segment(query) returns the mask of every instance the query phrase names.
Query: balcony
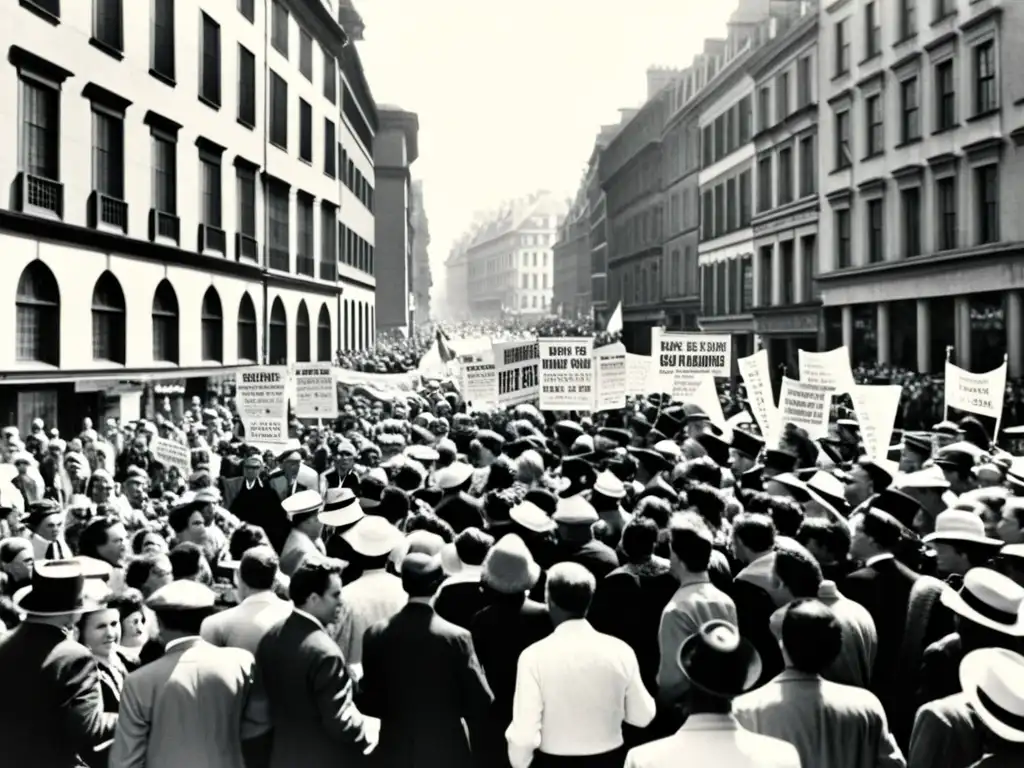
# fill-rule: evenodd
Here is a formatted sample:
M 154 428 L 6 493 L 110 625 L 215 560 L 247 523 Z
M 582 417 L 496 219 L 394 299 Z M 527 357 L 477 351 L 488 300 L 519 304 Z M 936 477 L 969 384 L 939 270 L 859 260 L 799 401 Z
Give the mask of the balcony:
M 299 254 L 296 258 L 296 270 L 297 274 L 312 278 L 315 277 L 315 267 L 316 263 L 313 257 Z
M 16 181 L 18 189 L 21 213 L 54 217 L 63 219 L 64 200 L 62 183 L 29 174 L 21 171 Z
M 258 263 L 258 243 L 255 238 L 240 233 L 236 233 L 235 238 L 235 252 L 237 261 L 250 261 L 253 263 Z
M 91 227 L 97 229 L 115 230 L 127 235 L 128 227 L 128 203 L 117 198 L 94 190 L 89 200 L 89 218 Z
M 215 253 L 222 256 L 226 255 L 226 233 L 222 229 L 201 223 L 198 227 L 198 238 L 197 251 L 200 253 Z
M 290 261 L 289 252 L 285 249 L 270 247 L 268 249 L 268 268 L 286 272 L 290 272 Z
M 149 210 L 149 238 L 150 242 L 169 241 L 176 245 L 180 244 L 180 218 L 174 214 L 153 209 Z
M 332 261 L 320 261 L 320 279 L 329 282 L 335 282 L 338 278 L 338 272 L 336 263 Z

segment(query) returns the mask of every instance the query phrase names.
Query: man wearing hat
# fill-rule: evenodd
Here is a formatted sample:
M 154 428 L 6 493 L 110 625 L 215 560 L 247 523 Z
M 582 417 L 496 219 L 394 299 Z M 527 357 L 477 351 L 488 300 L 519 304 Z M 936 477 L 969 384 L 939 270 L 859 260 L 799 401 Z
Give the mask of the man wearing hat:
M 765 445 L 764 440 L 748 431 L 738 428 L 733 430 L 732 441 L 729 450 L 729 467 L 736 478 L 753 469 L 759 456 Z
M 26 523 L 31 535 L 35 560 L 63 560 L 72 558 L 71 549 L 64 540 L 63 529 L 65 512 L 57 503 L 48 499 L 28 504 Z
M 991 738 L 986 738 L 987 754 L 968 768 L 1014 768 L 1024 763 L 1024 658 L 1020 654 L 999 649 L 985 649 L 977 651 L 966 657 L 960 667 L 960 676 L 965 694 L 972 709 Z
M 915 433 L 903 433 L 902 448 L 899 459 L 899 468 L 901 472 L 906 473 L 916 472 L 922 469 L 925 463 L 931 458 L 933 450 L 932 440 L 926 435 L 922 435 Z
M 381 720 L 380 740 L 373 758 L 381 765 L 435 765 L 456 768 L 471 768 L 484 764 L 471 750 L 471 746 L 483 745 L 493 698 L 474 650 L 471 633 L 437 616 L 431 602 L 445 576 L 438 557 L 413 552 L 405 556 L 400 567 L 402 585 L 409 601 L 393 616 L 377 622 L 364 634 L 363 677 L 358 703 L 364 712 Z
M 268 483 L 281 500 L 285 499 L 304 490 L 310 490 L 319 493 L 319 480 L 314 470 L 304 464 L 301 446 L 298 440 L 292 440 L 287 448 L 278 455 L 277 460 L 279 466 L 271 472 L 268 478 Z
M 242 460 L 242 477 L 221 479 L 223 502 L 224 507 L 242 522 L 258 526 L 263 529 L 275 550 L 280 552 L 288 535 L 290 528 L 288 518 L 282 507 L 280 498 L 263 477 L 264 466 L 263 459 L 257 452 Z
M 801 768 L 800 757 L 795 747 L 786 741 L 752 732 L 743 727 L 732 713 L 733 700 L 752 689 L 761 675 L 761 661 L 754 647 L 742 638 L 735 624 L 722 620 L 713 620 L 705 623 L 682 644 L 676 653 L 679 668 L 688 681 L 689 694 L 689 716 L 683 726 L 673 735 L 635 748 L 628 753 L 624 768 L 672 768 L 680 764 L 681 756 L 694 765 L 736 768 Z
M 49 561 L 35 564 L 31 585 L 14 594 L 14 603 L 24 616 L 22 623 L 12 631 L 0 635 L 0 677 L 7 693 L 0 698 L 0 763 L 12 766 L 45 766 L 49 768 L 74 768 L 80 765 L 77 754 L 89 755 L 113 736 L 118 714 L 104 712 L 96 661 L 88 649 L 74 641 L 71 631 L 83 613 L 94 608 L 84 597 L 85 577 L 81 565 L 72 561 Z
M 290 529 L 281 551 L 280 568 L 283 574 L 290 577 L 309 554 L 326 555 L 322 538 L 323 524 L 318 517 L 324 505 L 324 501 L 318 492 L 311 490 L 303 490 L 284 499 L 280 504 L 288 518 Z
M 163 655 L 127 676 L 121 695 L 118 723 L 109 761 L 110 765 L 125 766 L 145 765 L 154 768 L 209 764 L 211 754 L 217 756 L 217 765 L 226 768 L 245 768 L 242 743 L 265 733 L 271 725 L 264 701 L 251 695 L 255 660 L 251 652 L 237 648 L 220 648 L 203 641 L 199 635 L 202 622 L 213 613 L 217 594 L 205 586 L 190 580 L 176 580 L 156 591 L 146 602 L 156 615 L 165 649 Z M 188 685 L 171 683 L 185 674 L 192 684 Z
M 558 539 L 557 556 L 559 561 L 577 563 L 587 568 L 597 579 L 601 579 L 618 567 L 618 558 L 614 550 L 610 547 L 594 538 L 593 525 L 599 521 L 599 516 L 593 505 L 581 494 L 559 499 L 556 510 L 552 518 L 557 527 L 556 534 Z
M 595 532 L 598 539 L 614 549 L 618 545 L 625 527 L 633 517 L 621 507 L 621 502 L 626 496 L 625 484 L 609 470 L 604 470 L 598 474 L 591 490 L 590 501 L 600 518 L 599 525 Z
M 334 448 L 333 457 L 333 467 L 321 474 L 319 478 L 319 489 L 323 496 L 328 488 L 346 487 L 354 491 L 359 491 L 359 481 L 353 471 L 357 455 L 356 447 L 349 439 L 340 439 Z
M 443 495 L 435 510 L 437 516 L 449 524 L 458 533 L 470 527 L 483 527 L 483 508 L 480 500 L 471 496 L 468 492 L 474 477 L 474 467 L 464 462 L 458 461 L 438 471 L 435 475 L 434 482 L 441 490 Z

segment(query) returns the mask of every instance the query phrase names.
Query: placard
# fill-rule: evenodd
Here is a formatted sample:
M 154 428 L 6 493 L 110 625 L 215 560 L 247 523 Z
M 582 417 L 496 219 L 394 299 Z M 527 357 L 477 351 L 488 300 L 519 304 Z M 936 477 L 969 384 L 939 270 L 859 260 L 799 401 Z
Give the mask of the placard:
M 775 403 L 771 383 L 768 355 L 766 350 L 762 349 L 754 354 L 738 360 L 738 366 L 746 390 L 747 398 L 753 417 L 766 441 L 772 443 L 776 442 L 779 425 L 778 409 Z
M 462 394 L 465 400 L 477 408 L 490 408 L 497 404 L 497 377 L 494 363 L 462 363 L 461 368 Z
M 296 416 L 300 418 L 327 418 L 332 419 L 338 416 L 338 402 L 336 378 L 331 363 L 298 363 L 294 365 L 295 388 L 294 408 Z
M 631 353 L 626 353 L 626 384 L 627 394 L 631 396 L 646 395 L 653 391 L 649 389 L 651 382 L 652 360 L 650 356 Z
M 569 337 L 556 339 L 548 338 L 538 340 L 540 359 L 540 391 L 539 406 L 541 410 L 575 410 L 590 411 L 594 405 L 594 388 L 593 337 Z
M 152 436 L 149 443 L 149 448 L 154 458 L 165 465 L 175 467 L 183 477 L 188 477 L 191 473 L 191 451 L 188 446 L 174 440 L 157 436 Z
M 780 428 L 788 424 L 792 424 L 805 430 L 811 439 L 825 438 L 828 434 L 831 401 L 834 391 L 831 387 L 805 383 L 784 376 L 783 380 L 779 406 L 780 414 Z
M 875 459 L 887 459 L 892 433 L 902 394 L 902 385 L 855 385 L 850 394 L 858 420 L 862 442 L 870 458 Z
M 854 377 L 851 369 L 849 351 L 845 345 L 826 352 L 808 352 L 804 350 L 798 350 L 799 379 L 801 383 L 830 387 L 837 395 L 849 394 L 855 385 Z
M 732 340 L 730 334 L 713 334 L 668 332 L 658 328 L 652 328 L 652 352 L 659 376 L 668 381 L 678 370 L 687 373 L 706 373 L 714 376 L 727 377 L 731 375 L 731 351 Z
M 497 399 L 499 405 L 509 406 L 531 401 L 537 399 L 540 393 L 539 370 L 539 347 L 536 339 L 525 341 L 514 341 L 496 342 L 492 346 L 497 377 Z
M 1002 415 L 1007 367 L 1005 362 L 997 368 L 984 373 L 972 373 L 947 361 L 945 365 L 945 406 L 998 419 Z
M 617 342 L 594 351 L 595 375 L 594 412 L 624 408 L 627 392 L 627 356 L 624 345 Z
M 286 389 L 288 378 L 287 368 L 283 366 L 267 366 L 235 372 L 235 406 L 245 430 L 246 443 L 265 444 L 287 443 L 288 438 Z

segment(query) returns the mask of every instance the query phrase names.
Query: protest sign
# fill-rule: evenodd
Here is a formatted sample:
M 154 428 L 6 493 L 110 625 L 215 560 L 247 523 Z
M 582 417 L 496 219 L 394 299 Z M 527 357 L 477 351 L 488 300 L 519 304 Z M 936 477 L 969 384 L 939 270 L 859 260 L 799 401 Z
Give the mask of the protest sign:
M 594 386 L 593 337 L 579 337 L 578 338 L 538 339 L 540 359 L 540 399 L 539 406 L 541 410 L 575 410 L 590 411 L 594 404 Z
M 296 417 L 309 418 L 332 419 L 338 417 L 338 400 L 335 374 L 331 364 L 325 363 L 297 363 L 294 368 L 295 386 L 295 398 L 293 405 Z
M 858 420 L 862 442 L 869 457 L 873 459 L 887 459 L 889 446 L 902 392 L 902 385 L 855 385 L 850 394 Z
M 762 349 L 754 354 L 738 360 L 738 367 L 743 380 L 752 414 L 767 442 L 774 442 L 779 428 L 778 409 L 775 403 L 771 383 L 768 355 L 766 350 Z
M 805 383 L 784 376 L 783 380 L 779 406 L 780 414 L 780 427 L 792 424 L 805 430 L 812 440 L 828 436 L 831 400 L 834 390 L 830 387 Z
M 994 438 L 998 435 L 1004 401 L 1007 371 L 1007 363 L 1005 358 L 1003 364 L 993 370 L 983 373 L 971 373 L 947 361 L 945 365 L 945 404 L 947 409 L 952 408 L 996 419 Z
M 836 395 L 846 394 L 850 393 L 855 384 L 850 364 L 849 352 L 845 345 L 826 352 L 808 352 L 804 350 L 798 350 L 799 379 L 801 383 L 810 384 L 831 388 Z
M 273 444 L 284 443 L 288 441 L 287 402 L 288 369 L 283 366 L 268 366 L 235 372 L 236 407 L 244 428 L 246 442 L 258 444 Z
M 695 374 L 705 373 L 715 376 L 727 377 L 731 375 L 731 336 L 726 334 L 678 333 L 665 331 L 659 328 L 652 328 L 652 356 L 655 360 L 659 376 L 667 381 L 678 371 Z
M 697 377 L 697 387 L 687 400 L 689 404 L 696 405 L 702 408 L 707 415 L 710 422 L 723 429 L 728 427 L 717 391 L 713 375 L 700 373 Z
M 183 477 L 188 477 L 191 473 L 191 452 L 188 446 L 173 440 L 157 436 L 153 436 L 150 441 L 149 447 L 154 459 L 167 466 L 175 467 Z
M 531 401 L 538 398 L 540 390 L 539 373 L 539 347 L 537 341 L 535 340 L 495 342 L 492 346 L 498 386 L 497 398 L 499 405 L 509 406 Z
M 682 372 L 678 372 L 670 379 L 671 385 L 669 393 L 673 400 L 689 403 L 703 382 L 705 375 Z
M 626 353 L 626 390 L 629 396 L 646 395 L 653 391 L 651 387 L 652 358 L 650 356 L 631 353 Z
M 465 363 L 461 365 L 462 383 L 462 394 L 465 400 L 477 408 L 491 408 L 497 403 L 497 376 L 494 363 Z
M 627 391 L 627 374 L 625 345 L 616 343 L 594 350 L 595 375 L 594 412 L 624 408 Z

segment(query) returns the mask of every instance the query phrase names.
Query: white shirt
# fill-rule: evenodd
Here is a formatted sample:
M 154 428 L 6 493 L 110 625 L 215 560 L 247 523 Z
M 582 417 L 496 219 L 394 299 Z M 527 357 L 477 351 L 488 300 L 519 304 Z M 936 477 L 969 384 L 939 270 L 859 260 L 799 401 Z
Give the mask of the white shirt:
M 165 653 L 169 652 L 175 647 L 186 642 L 191 642 L 195 640 L 200 639 L 199 636 L 185 636 L 170 641 L 165 645 L 164 650 Z
M 261 478 L 256 479 L 251 481 L 245 479 L 245 488 L 250 491 L 257 486 L 262 488 L 263 484 Z
M 341 592 L 342 610 L 337 623 L 337 630 L 334 636 L 348 665 L 361 664 L 363 637 L 367 629 L 380 621 L 392 618 L 404 607 L 408 599 L 400 578 L 382 569 L 373 569 L 365 572 L 351 583 L 343 586 Z
M 870 567 L 879 562 L 881 562 L 896 557 L 891 553 L 884 553 L 875 555 L 866 559 L 864 563 L 865 567 Z
M 585 620 L 570 620 L 559 625 L 552 634 L 525 649 L 518 662 L 512 721 L 506 732 L 512 768 L 527 768 L 535 750 L 558 756 L 588 756 L 610 752 L 623 744 L 622 722 L 644 728 L 655 716 L 655 703 L 641 680 L 638 662 L 632 649 L 619 639 L 598 632 Z

